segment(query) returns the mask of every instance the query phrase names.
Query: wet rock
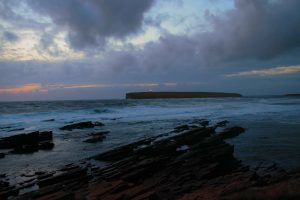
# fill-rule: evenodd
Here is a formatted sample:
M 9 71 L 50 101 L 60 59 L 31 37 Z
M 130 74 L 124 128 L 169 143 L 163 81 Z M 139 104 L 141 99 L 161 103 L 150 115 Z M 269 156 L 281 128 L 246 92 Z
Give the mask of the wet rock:
M 180 132 L 187 130 L 188 130 L 191 128 L 187 125 L 183 125 L 175 127 L 173 132 L 179 133 Z
M 210 121 L 205 119 L 197 119 L 199 120 L 195 120 L 194 119 L 193 124 L 197 124 L 202 126 L 205 127 L 209 125 Z
M 99 132 L 91 133 L 88 135 L 92 136 L 95 136 L 106 135 L 110 133 L 110 131 L 101 131 Z
M 245 129 L 241 127 L 238 126 L 234 126 L 234 127 L 227 128 L 222 132 L 218 135 L 224 139 L 232 138 L 237 136 L 246 131 L 245 130 Z
M 58 183 L 62 183 L 71 179 L 75 179 L 82 176 L 86 176 L 87 170 L 86 172 L 86 169 L 77 168 L 79 169 L 75 169 L 71 170 L 59 175 L 50 177 L 45 179 L 40 180 L 38 183 L 39 186 L 41 187 L 45 187 L 45 186 L 54 184 Z
M 51 173 L 47 173 L 38 175 L 37 179 L 40 180 L 41 180 L 51 177 L 56 173 L 54 172 L 49 172 Z
M 54 147 L 55 146 L 54 143 L 47 141 L 45 142 L 43 142 L 39 143 L 39 149 L 42 150 L 52 150 Z
M 37 151 L 40 149 L 52 149 L 54 145 L 51 141 L 53 140 L 52 131 L 48 131 L 42 132 L 36 131 L 26 134 L 21 134 L 3 138 L 0 138 L 0 149 L 14 149 L 10 152 L 12 153 L 21 154 L 32 153 Z
M 5 154 L 4 153 L 0 153 L 0 159 L 4 158 L 5 156 Z
M 3 129 L 9 129 L 13 127 L 9 126 L 3 126 L 5 127 L 0 127 L 1 131 Z
M 23 145 L 30 145 L 38 143 L 39 139 L 39 132 L 31 132 L 33 133 L 25 134 L 21 134 L 8 137 L 2 138 L 0 140 L 0 148 L 3 149 L 7 149 L 18 148 L 22 146 Z
M 56 120 L 54 119 L 49 119 L 41 121 L 42 122 L 52 122 Z
M 28 145 L 26 144 L 15 147 L 14 150 L 11 151 L 11 153 L 20 154 L 26 154 L 33 153 L 39 150 L 39 146 L 37 142 L 36 144 L 28 144 Z
M 42 171 L 38 171 L 34 173 L 36 174 L 34 175 L 40 176 L 46 174 L 46 172 Z
M 94 122 L 94 126 L 104 126 L 104 124 L 100 122 Z
M 1 188 L 0 191 L 0 199 L 3 199 L 4 200 L 9 198 L 7 197 L 16 196 L 19 194 L 19 190 L 13 186 L 9 186 L 7 187 Z M 1 187 L 1 182 L 0 185 Z
M 95 143 L 103 141 L 106 137 L 106 135 L 110 132 L 108 131 L 100 131 L 102 132 L 91 133 L 89 138 L 86 139 L 82 142 L 91 143 Z
M 40 132 L 39 135 L 39 141 L 44 141 L 53 140 L 53 132 L 51 131 L 43 131 L 45 132 Z
M 24 128 L 19 128 L 17 129 L 13 129 L 6 131 L 8 132 L 21 131 L 26 129 Z
M 124 200 L 128 199 L 139 200 L 154 199 L 161 200 L 165 199 L 170 200 L 178 200 L 207 199 L 215 200 L 220 199 L 248 199 L 246 198 L 236 198 L 234 195 L 244 191 L 248 191 L 248 197 L 254 191 L 262 189 L 261 194 L 267 191 L 269 195 L 281 188 L 285 185 L 284 191 L 292 192 L 299 191 L 300 175 L 298 174 L 289 175 L 280 180 L 286 181 L 277 187 L 273 185 L 264 185 L 275 182 L 260 181 L 265 179 L 233 157 L 234 147 L 224 141 L 224 138 L 240 133 L 243 129 L 239 127 L 232 127 L 223 132 L 223 136 L 216 135 L 213 127 L 201 127 L 168 137 L 162 137 L 158 136 L 140 140 L 103 153 L 92 158 L 102 161 L 108 161 L 111 163 L 101 168 L 95 167 L 89 163 L 86 168 L 82 168 L 73 164 L 67 165 L 60 171 L 58 175 L 42 179 L 38 178 L 38 183 L 39 187 L 38 191 L 26 194 L 20 197 L 20 199 L 81 199 Z M 278 168 L 274 165 L 270 165 L 265 168 L 269 174 Z
M 60 128 L 60 130 L 70 130 L 70 131 L 74 129 L 81 129 L 90 128 L 94 128 L 95 126 L 91 121 L 87 121 L 85 122 L 81 122 L 67 125 Z
M 201 126 L 205 127 L 209 125 L 210 121 L 208 120 L 200 120 L 199 123 Z
M 224 127 L 230 122 L 226 120 L 222 121 L 221 121 L 216 124 L 216 127 Z

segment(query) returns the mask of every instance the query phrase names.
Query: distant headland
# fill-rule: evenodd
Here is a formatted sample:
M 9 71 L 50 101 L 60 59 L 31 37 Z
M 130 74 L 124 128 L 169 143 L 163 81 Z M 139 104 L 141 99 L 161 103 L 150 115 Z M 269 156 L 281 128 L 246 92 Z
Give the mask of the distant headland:
M 300 93 L 297 94 L 297 93 L 293 94 L 286 94 L 285 96 L 298 97 L 300 97 Z
M 126 99 L 150 99 L 169 98 L 207 98 L 226 97 L 241 97 L 242 95 L 238 93 L 232 93 L 214 92 L 136 92 L 132 93 L 126 93 Z

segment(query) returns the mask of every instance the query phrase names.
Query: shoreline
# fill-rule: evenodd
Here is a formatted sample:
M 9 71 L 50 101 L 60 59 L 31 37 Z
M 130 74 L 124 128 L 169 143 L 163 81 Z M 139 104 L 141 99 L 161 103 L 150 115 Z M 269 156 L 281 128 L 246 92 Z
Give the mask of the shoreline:
M 267 191 L 280 185 L 300 183 L 299 172 L 288 173 L 274 165 L 263 165 L 254 170 L 244 165 L 234 157 L 234 147 L 226 142 L 227 138 L 235 137 L 241 134 L 247 134 L 242 127 L 227 127 L 228 122 L 224 121 L 211 125 L 208 120 L 198 120 L 199 127 L 190 127 L 186 125 L 175 127 L 171 133 L 151 137 L 125 145 L 90 158 L 110 163 L 105 167 L 101 168 L 81 161 L 75 164 L 71 164 L 53 174 L 37 174 L 18 188 L 13 185 L 7 185 L 1 189 L 0 198 L 17 195 L 22 191 L 22 195 L 14 198 L 19 199 L 81 199 L 87 197 L 91 199 L 179 199 L 185 200 L 210 197 L 212 199 L 227 198 L 231 199 L 235 196 L 244 195 L 253 189 Z M 34 191 L 24 194 L 24 189 L 32 187 Z M 290 188 L 293 195 L 299 195 L 295 189 Z M 222 128 L 221 132 L 215 133 L 216 128 Z M 283 195 L 285 191 L 276 191 Z M 1 181 L 1 186 L 6 184 Z

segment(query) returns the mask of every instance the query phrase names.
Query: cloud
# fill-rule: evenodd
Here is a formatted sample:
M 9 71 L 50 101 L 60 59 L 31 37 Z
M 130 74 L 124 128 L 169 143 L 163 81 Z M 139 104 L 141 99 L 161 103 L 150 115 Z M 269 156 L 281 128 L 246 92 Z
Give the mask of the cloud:
M 12 87 L 0 87 L 0 94 L 2 93 L 17 94 L 21 93 L 40 92 L 47 92 L 51 90 L 55 90 L 74 89 L 87 89 L 98 88 L 102 88 L 131 87 L 157 87 L 161 85 L 158 83 L 130 83 L 110 84 L 70 84 L 72 85 L 64 84 L 49 84 L 43 85 L 39 83 L 32 83 L 30 84 L 26 84 L 18 86 Z
M 105 43 L 107 38 L 111 37 L 118 38 L 123 38 L 138 31 L 142 27 L 145 12 L 149 10 L 154 2 L 154 0 L 129 0 L 125 1 L 119 0 L 91 0 L 87 1 L 77 0 L 63 0 L 65 1 L 57 0 L 46 1 L 34 0 L 27 0 L 28 5 L 34 10 L 39 13 L 50 17 L 55 24 L 63 29 L 67 29 L 69 41 L 73 48 L 78 49 L 82 49 L 86 47 L 96 47 L 103 46 Z
M 235 73 L 226 75 L 226 77 L 246 76 L 271 76 L 287 74 L 292 74 L 300 72 L 300 65 L 295 65 L 297 66 L 292 66 L 278 67 L 267 69 L 254 70 L 242 72 Z
M 7 31 L 6 30 L 3 34 L 4 40 L 11 42 L 15 42 L 19 40 L 19 37 L 15 34 L 11 32 Z
M 156 87 L 161 85 L 158 83 L 120 83 L 118 84 L 73 84 L 69 85 L 61 84 L 54 84 L 45 86 L 46 88 L 51 89 L 77 89 L 94 88 L 105 88 L 122 87 Z
M 19 86 L 13 87 L 3 87 L 1 88 L 0 86 L 0 93 L 5 93 L 14 94 L 23 93 L 34 92 L 43 91 L 43 92 L 45 91 L 42 86 L 41 84 L 35 83 L 30 83 L 32 84 L 27 84 Z
M 145 83 L 152 83 L 167 87 L 173 85 L 168 83 L 178 83 L 175 89 L 190 90 L 230 90 L 235 87 L 247 90 L 252 87 L 253 83 L 245 79 L 243 84 L 236 84 L 235 79 L 224 78 L 224 74 L 235 76 L 245 76 L 238 73 L 249 73 L 256 77 L 260 74 L 279 74 L 273 78 L 280 79 L 280 74 L 294 73 L 292 69 L 276 69 L 271 72 L 261 66 L 298 66 L 300 62 L 300 14 L 299 10 L 300 0 L 235 0 L 234 5 L 221 13 L 207 11 L 204 17 L 209 28 L 202 29 L 203 20 L 196 21 L 204 14 L 200 12 L 193 21 L 191 32 L 169 33 L 166 27 L 163 31 L 157 27 L 160 37 L 156 40 L 138 45 L 124 45 L 131 36 L 147 26 L 153 26 L 154 22 L 149 25 L 145 22 L 145 16 L 150 8 L 160 8 L 151 6 L 156 0 L 130 0 L 126 1 L 114 0 L 87 0 L 42 1 L 36 0 L 26 0 L 27 4 L 41 16 L 48 16 L 52 21 L 50 26 L 40 32 L 36 41 L 40 42 L 39 52 L 25 61 L 16 62 L 20 49 L 13 49 L 16 56 L 9 60 L 0 61 L 0 85 L 6 85 L 39 82 L 45 87 L 53 83 L 62 83 L 69 88 L 69 93 L 79 90 L 87 92 L 90 85 L 96 88 L 107 88 L 111 95 L 114 88 L 120 94 L 130 89 L 139 90 L 139 85 Z M 70 44 L 58 45 L 67 38 L 74 50 L 82 50 L 80 56 L 68 56 L 62 52 Z M 117 48 L 113 46 L 98 51 L 102 45 L 111 45 L 111 38 L 116 39 L 116 44 L 120 41 L 124 46 Z M 267 89 L 266 84 L 262 84 L 266 91 L 278 91 L 278 85 L 272 83 Z M 36 60 L 43 57 L 47 52 L 55 57 L 59 56 L 61 59 Z M 285 86 L 297 88 L 299 80 L 288 76 L 292 86 Z M 7 21 L 12 16 L 15 24 L 21 16 L 6 15 Z M 96 53 L 89 56 L 87 47 L 94 49 Z M 200 82 L 204 84 L 187 85 L 182 85 L 188 82 Z M 68 88 L 51 88 L 64 93 Z M 20 35 L 20 40 L 25 39 L 22 35 L 14 30 L 9 30 Z M 223 1 L 213 1 L 221 6 Z M 22 21 L 23 27 L 29 24 Z M 177 11 L 168 13 L 172 16 Z M 62 35 L 58 42 L 56 37 Z M 83 96 L 79 91 L 77 97 Z M 184 5 L 190 1 L 182 1 Z M 32 54 L 29 50 L 25 49 L 27 53 Z M 0 12 L 0 17 L 6 13 Z M 156 16 L 150 16 L 154 21 Z M 263 83 L 262 79 L 257 84 Z M 3 11 L 7 10 L 3 6 Z M 151 10 L 151 14 L 156 12 Z M 162 18 L 158 20 L 166 20 Z
M 226 67 L 236 65 L 245 66 L 245 63 L 250 62 L 254 63 L 254 67 L 271 62 L 277 59 L 283 60 L 288 56 L 296 59 L 299 64 L 300 50 L 300 13 L 298 9 L 300 6 L 300 1 L 296 0 L 248 0 L 242 1 L 236 0 L 233 8 L 218 16 L 207 11 L 205 16 L 212 29 L 203 32 L 199 31 L 192 34 L 163 34 L 157 41 L 149 42 L 141 49 L 134 48 L 121 50 L 116 52 L 107 52 L 102 56 L 106 58 L 102 61 L 115 70 L 115 74 L 129 71 L 141 71 L 142 67 L 145 73 L 156 72 L 173 74 L 175 78 L 185 71 L 189 71 L 201 69 L 204 74 L 205 70 L 217 68 L 221 71 L 225 71 Z
M 85 84 L 83 85 L 71 85 L 63 86 L 64 89 L 75 89 L 90 88 L 96 88 L 100 86 L 95 84 L 91 84 L 87 85 L 89 84 Z

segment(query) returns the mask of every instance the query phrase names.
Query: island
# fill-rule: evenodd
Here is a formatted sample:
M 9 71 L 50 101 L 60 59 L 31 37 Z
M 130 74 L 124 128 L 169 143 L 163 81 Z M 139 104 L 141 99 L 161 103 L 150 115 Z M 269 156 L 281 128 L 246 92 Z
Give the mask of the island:
M 300 92 L 299 94 L 297 93 L 293 94 L 287 94 L 284 96 L 293 97 L 300 97 Z
M 126 99 L 151 99 L 170 98 L 207 98 L 226 97 L 241 97 L 242 95 L 238 93 L 232 93 L 214 92 L 135 92 L 131 93 L 126 93 Z

